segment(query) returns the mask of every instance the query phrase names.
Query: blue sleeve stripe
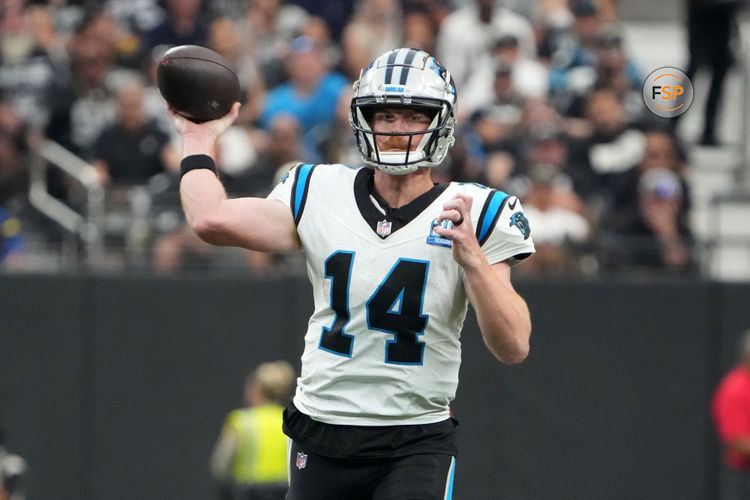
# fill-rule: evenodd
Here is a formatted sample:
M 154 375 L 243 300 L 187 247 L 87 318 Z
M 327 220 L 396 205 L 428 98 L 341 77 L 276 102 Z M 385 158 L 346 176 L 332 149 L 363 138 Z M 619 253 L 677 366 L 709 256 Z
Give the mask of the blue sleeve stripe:
M 477 224 L 477 238 L 481 246 L 487 240 L 493 229 L 496 221 L 508 196 L 506 193 L 493 190 L 487 199 L 484 205 Z
M 311 174 L 314 168 L 314 164 L 302 164 L 297 167 L 294 184 L 292 191 L 292 206 L 295 223 L 298 223 L 301 217 L 303 211 L 307 196 Z

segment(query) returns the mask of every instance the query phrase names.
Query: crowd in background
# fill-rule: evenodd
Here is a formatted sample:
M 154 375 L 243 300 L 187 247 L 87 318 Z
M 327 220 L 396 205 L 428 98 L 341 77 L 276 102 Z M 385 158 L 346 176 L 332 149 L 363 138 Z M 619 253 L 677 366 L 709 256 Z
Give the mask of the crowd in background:
M 236 259 L 200 242 L 184 224 L 176 189 L 180 147 L 155 82 L 156 68 L 166 48 L 187 43 L 211 47 L 232 64 L 241 81 L 243 105 L 238 120 L 220 142 L 220 174 L 230 195 L 265 196 L 294 162 L 361 164 L 348 120 L 351 84 L 371 60 L 387 50 L 403 46 L 423 49 L 436 56 L 451 72 L 458 90 L 456 143 L 443 167 L 436 168 L 433 177 L 440 181 L 476 182 L 520 196 L 529 220 L 538 253 L 517 271 L 529 275 L 582 275 L 638 269 L 691 272 L 697 267 L 689 224 L 690 194 L 685 176 L 689 161 L 670 121 L 649 114 L 640 98 L 644 72 L 627 52 L 613 0 L 539 0 L 535 2 L 478 0 L 295 0 L 149 0 L 65 1 L 1 0 L 0 31 L 0 257 L 6 269 L 23 269 L 23 254 L 29 251 L 32 231 L 49 246 L 62 239 L 60 228 L 34 211 L 28 204 L 29 163 L 40 138 L 52 139 L 93 165 L 111 206 L 133 207 L 135 199 L 148 198 L 148 229 L 136 243 L 148 246 L 148 266 L 161 274 L 211 267 L 216 259 Z M 46 176 L 49 191 L 72 208 L 84 209 L 83 192 L 72 180 L 50 168 Z M 279 273 L 290 268 L 290 258 L 243 252 L 239 262 L 252 274 Z M 133 231 L 107 234 L 112 245 L 132 246 Z M 128 266 L 126 252 L 111 265 Z

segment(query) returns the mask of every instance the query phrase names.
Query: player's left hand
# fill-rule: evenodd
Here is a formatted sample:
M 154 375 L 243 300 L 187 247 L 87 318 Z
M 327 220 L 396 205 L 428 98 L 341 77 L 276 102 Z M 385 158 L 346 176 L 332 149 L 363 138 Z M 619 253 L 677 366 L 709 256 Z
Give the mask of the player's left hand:
M 445 203 L 442 211 L 438 218 L 438 223 L 447 220 L 453 221 L 453 228 L 449 229 L 437 226 L 434 230 L 437 234 L 452 240 L 452 249 L 453 257 L 459 265 L 465 268 L 480 265 L 484 257 L 478 242 L 471 219 L 471 213 L 473 198 L 462 194 L 457 194 L 454 198 Z

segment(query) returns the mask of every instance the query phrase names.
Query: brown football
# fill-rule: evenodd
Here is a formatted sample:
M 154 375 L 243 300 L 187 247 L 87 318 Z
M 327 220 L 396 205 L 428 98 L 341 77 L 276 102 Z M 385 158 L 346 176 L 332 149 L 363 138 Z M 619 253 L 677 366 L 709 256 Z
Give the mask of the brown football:
M 238 78 L 226 60 L 212 49 L 194 45 L 182 45 L 170 49 L 163 55 L 157 70 L 157 84 L 162 96 L 172 109 L 194 122 L 202 122 L 220 118 L 229 112 L 233 103 L 240 99 L 240 87 Z

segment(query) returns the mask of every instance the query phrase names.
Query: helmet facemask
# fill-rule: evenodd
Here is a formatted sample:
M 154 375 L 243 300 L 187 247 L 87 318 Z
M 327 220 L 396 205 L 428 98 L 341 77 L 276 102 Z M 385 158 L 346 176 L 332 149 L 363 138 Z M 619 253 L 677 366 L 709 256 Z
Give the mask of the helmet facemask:
M 420 51 L 416 63 L 422 66 L 395 64 L 394 53 L 417 52 L 413 49 L 400 49 L 384 55 L 374 61 L 354 85 L 354 96 L 351 103 L 350 118 L 362 159 L 366 163 L 392 175 L 402 175 L 410 173 L 421 167 L 431 167 L 440 165 L 454 141 L 453 133 L 455 125 L 454 109 L 455 91 L 449 74 L 429 55 Z M 372 120 L 376 111 L 383 108 L 408 108 L 424 113 L 433 118 L 426 130 L 411 132 L 375 132 L 372 127 Z M 377 136 L 383 137 L 388 136 L 406 138 L 406 151 L 381 151 L 377 144 Z M 382 73 L 398 73 L 400 67 L 402 74 L 402 85 L 386 85 L 381 77 Z M 412 77 L 404 83 L 403 71 L 407 67 L 406 74 Z M 443 69 L 444 75 L 434 69 Z M 383 62 L 388 56 L 388 64 Z M 428 67 L 428 60 L 433 64 Z

